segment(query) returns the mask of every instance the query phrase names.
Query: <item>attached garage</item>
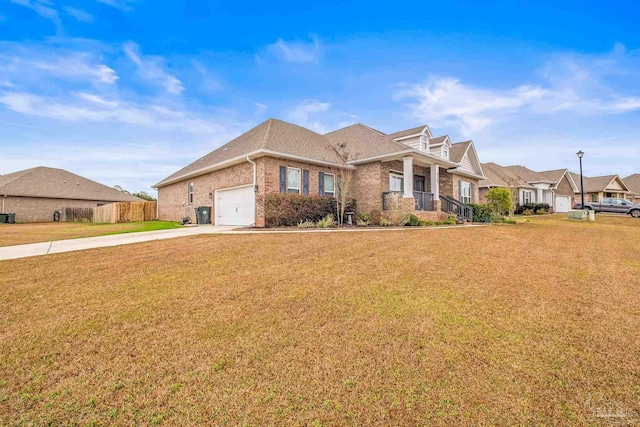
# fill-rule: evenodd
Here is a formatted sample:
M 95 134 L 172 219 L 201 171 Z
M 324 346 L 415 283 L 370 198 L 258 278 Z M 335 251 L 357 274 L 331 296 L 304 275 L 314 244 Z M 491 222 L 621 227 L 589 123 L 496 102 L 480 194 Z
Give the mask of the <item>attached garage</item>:
M 255 224 L 255 194 L 253 185 L 217 190 L 215 198 L 215 225 L 222 225 L 247 226 Z
M 555 212 L 558 213 L 567 213 L 571 208 L 571 197 L 569 196 L 564 196 L 556 195 L 555 198 Z

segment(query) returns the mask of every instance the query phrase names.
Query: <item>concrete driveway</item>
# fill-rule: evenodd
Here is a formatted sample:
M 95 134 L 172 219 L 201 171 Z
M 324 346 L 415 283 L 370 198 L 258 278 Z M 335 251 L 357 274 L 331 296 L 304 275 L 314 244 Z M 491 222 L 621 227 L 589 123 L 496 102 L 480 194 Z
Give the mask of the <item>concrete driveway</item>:
M 96 248 L 116 246 L 151 241 L 205 234 L 215 234 L 229 232 L 238 227 L 228 226 L 194 226 L 182 228 L 144 232 L 139 232 L 93 237 L 64 240 L 12 246 L 4 247 L 0 247 L 0 260 L 5 260 L 44 255 L 82 250 Z

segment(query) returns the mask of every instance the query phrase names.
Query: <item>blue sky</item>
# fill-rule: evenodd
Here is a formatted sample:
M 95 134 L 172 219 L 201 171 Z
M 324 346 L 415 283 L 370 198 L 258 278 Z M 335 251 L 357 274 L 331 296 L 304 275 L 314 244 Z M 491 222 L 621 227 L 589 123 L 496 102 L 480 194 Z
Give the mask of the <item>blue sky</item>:
M 537 170 L 564 168 L 577 169 L 576 151 L 585 150 L 585 175 L 640 173 L 640 34 L 637 30 L 640 3 L 629 1 L 559 1 L 337 2 L 209 2 L 205 0 L 0 0 L 0 170 L 2 174 L 40 165 L 64 168 L 109 185 L 151 191 L 149 186 L 268 118 L 277 117 L 324 133 L 359 121 L 387 133 L 427 123 L 436 135 L 448 134 L 455 141 L 473 139 L 482 161 L 525 165 Z

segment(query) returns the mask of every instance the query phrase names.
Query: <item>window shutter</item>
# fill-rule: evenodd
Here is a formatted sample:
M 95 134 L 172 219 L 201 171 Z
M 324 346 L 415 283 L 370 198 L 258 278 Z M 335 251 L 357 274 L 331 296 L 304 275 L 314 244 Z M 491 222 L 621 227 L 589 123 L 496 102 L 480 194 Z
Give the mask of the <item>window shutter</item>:
M 320 196 L 324 196 L 324 174 L 323 172 L 319 172 L 319 188 L 318 193 Z
M 307 170 L 303 170 L 303 194 L 308 195 L 309 193 L 309 171 Z
M 286 188 L 287 170 L 286 166 L 280 166 L 279 181 L 279 187 L 280 193 L 286 193 Z
M 462 181 L 459 181 L 459 196 L 458 200 L 461 201 L 462 199 Z
M 471 199 L 470 203 L 475 203 L 474 200 L 475 200 L 474 197 L 475 187 L 473 183 L 470 183 L 470 201 Z
M 334 184 L 334 193 L 335 197 L 337 197 L 341 194 L 340 193 L 342 187 L 341 182 L 341 175 L 337 175 L 339 176 L 335 177 L 336 181 Z

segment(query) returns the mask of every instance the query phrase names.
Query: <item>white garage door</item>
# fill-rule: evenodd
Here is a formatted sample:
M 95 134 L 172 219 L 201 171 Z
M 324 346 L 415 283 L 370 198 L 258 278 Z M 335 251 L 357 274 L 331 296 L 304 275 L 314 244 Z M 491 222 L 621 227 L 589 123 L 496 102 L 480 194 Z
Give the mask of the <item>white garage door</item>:
M 242 225 L 247 226 L 255 223 L 255 194 L 253 186 L 242 187 L 216 191 L 216 218 L 215 225 Z
M 570 197 L 568 196 L 557 196 L 555 197 L 556 203 L 555 212 L 560 213 L 565 213 L 569 211 L 571 207 L 570 204 Z

